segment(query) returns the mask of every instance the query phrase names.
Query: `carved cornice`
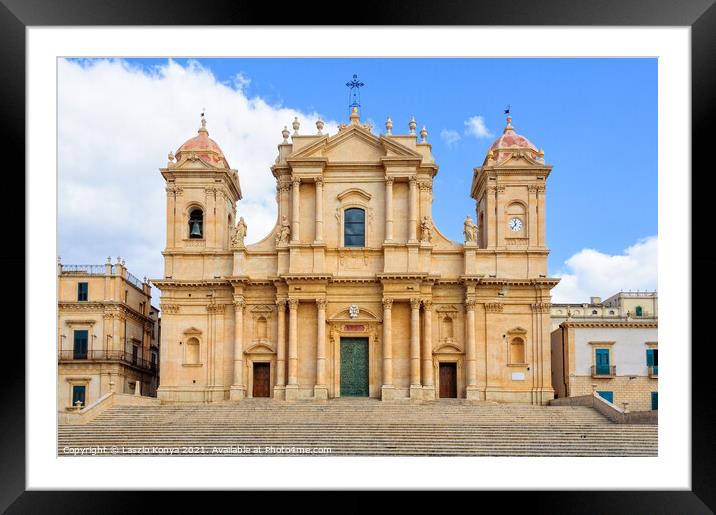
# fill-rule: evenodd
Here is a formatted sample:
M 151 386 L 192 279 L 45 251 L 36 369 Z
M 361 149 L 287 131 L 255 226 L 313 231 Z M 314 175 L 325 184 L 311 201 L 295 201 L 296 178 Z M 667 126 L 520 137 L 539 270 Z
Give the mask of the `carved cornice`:
M 181 307 L 177 304 L 166 304 L 162 303 L 161 305 L 160 303 L 160 311 L 163 313 L 170 314 L 174 314 L 179 313 Z
M 565 321 L 560 324 L 560 327 L 573 328 L 658 328 L 658 322 L 626 321 L 599 321 L 581 322 Z
M 534 312 L 545 313 L 549 313 L 551 308 L 551 303 L 543 302 L 537 302 L 539 303 L 534 303 L 531 305 L 533 313 Z
M 504 306 L 502 303 L 485 303 L 485 308 L 486 312 L 494 313 L 498 313 L 503 312 Z
M 206 306 L 207 312 L 210 313 L 215 314 L 224 313 L 226 305 L 224 304 L 210 304 Z

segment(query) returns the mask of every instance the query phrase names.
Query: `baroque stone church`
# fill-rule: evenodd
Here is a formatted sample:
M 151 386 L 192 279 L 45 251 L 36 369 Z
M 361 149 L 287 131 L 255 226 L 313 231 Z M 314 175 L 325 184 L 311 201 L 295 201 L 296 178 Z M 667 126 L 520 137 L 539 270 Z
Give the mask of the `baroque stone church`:
M 159 398 L 169 402 L 210 402 L 267 396 L 279 400 L 318 399 L 359 396 L 385 400 L 457 398 L 543 404 L 554 397 L 550 366 L 550 291 L 559 280 L 546 277 L 548 251 L 545 240 L 545 185 L 552 166 L 545 164 L 542 151 L 514 131 L 509 115 L 504 133 L 493 143 L 481 165 L 473 170 L 470 194 L 475 201 L 475 223 L 468 214 L 463 223 L 464 243 L 451 242 L 432 222 L 433 179 L 439 171 L 424 128 L 416 135 L 416 121 L 410 119 L 408 134 L 393 134 L 389 117 L 383 135 L 374 134 L 370 125 L 361 123 L 359 109 L 354 106 L 347 124 L 341 124 L 336 135 L 322 134 L 323 122 L 317 120 L 314 134 L 301 134 L 299 121 L 294 119 L 292 135 L 285 127 L 275 163 L 269 168 L 276 181 L 278 212 L 275 228 L 258 243 L 245 245 L 246 225 L 242 215 L 239 173 L 230 167 L 219 145 L 209 137 L 204 117 L 197 135 L 184 143 L 160 171 L 167 184 L 165 269 L 163 278 L 152 281 L 161 291 L 162 335 Z

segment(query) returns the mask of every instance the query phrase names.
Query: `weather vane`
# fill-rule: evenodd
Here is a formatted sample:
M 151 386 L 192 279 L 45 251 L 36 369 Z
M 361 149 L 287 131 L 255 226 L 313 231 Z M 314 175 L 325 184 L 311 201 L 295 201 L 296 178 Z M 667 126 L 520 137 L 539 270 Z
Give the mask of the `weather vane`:
M 351 81 L 346 83 L 346 86 L 349 87 L 349 114 L 351 113 L 354 107 L 359 109 L 360 105 L 360 88 L 365 84 L 358 80 L 357 74 L 353 74 L 353 77 Z
M 510 114 L 510 110 L 511 106 L 509 105 L 508 104 L 507 109 L 504 110 L 504 114 Z

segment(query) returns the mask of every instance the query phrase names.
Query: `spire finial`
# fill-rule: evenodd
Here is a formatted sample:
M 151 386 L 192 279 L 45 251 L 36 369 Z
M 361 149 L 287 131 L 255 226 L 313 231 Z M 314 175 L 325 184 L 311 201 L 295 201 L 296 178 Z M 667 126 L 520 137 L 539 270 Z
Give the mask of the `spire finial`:
M 509 131 L 507 130 L 512 130 L 514 129 L 511 124 L 512 118 L 510 113 L 511 109 L 511 105 L 508 105 L 504 112 L 507 116 L 506 118 L 507 124 L 504 131 L 505 132 Z
M 357 110 L 360 106 L 360 89 L 365 84 L 358 79 L 357 74 L 353 74 L 352 80 L 346 83 L 346 85 L 349 89 L 349 111 L 352 116 L 355 107 L 355 113 Z
M 353 106 L 351 109 L 350 120 L 351 124 L 358 124 L 360 120 L 360 116 L 358 110 L 358 106 Z
M 428 134 L 428 132 L 425 126 L 423 126 L 420 132 L 421 139 L 421 143 L 425 143 L 426 142 L 426 138 Z
M 201 114 L 201 127 L 198 132 L 201 133 L 203 132 L 208 134 L 208 130 L 206 128 L 205 110 L 203 107 Z
M 392 120 L 389 115 L 385 123 L 386 131 L 387 136 L 392 134 L 392 130 L 393 124 Z
M 282 129 L 283 143 L 286 144 L 288 143 L 289 131 L 285 125 L 283 131 Z
M 293 136 L 298 136 L 299 134 L 300 123 L 297 116 L 296 116 L 293 121 L 292 126 L 294 130 Z

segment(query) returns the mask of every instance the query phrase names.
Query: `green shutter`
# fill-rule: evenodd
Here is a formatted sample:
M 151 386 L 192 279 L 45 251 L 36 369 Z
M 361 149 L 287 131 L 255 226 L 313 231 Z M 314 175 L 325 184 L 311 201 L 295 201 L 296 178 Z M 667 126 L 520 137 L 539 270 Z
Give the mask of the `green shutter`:
M 654 353 L 653 349 L 647 349 L 646 352 L 647 366 L 654 366 Z
M 651 409 L 654 410 L 658 410 L 658 392 L 651 392 Z

